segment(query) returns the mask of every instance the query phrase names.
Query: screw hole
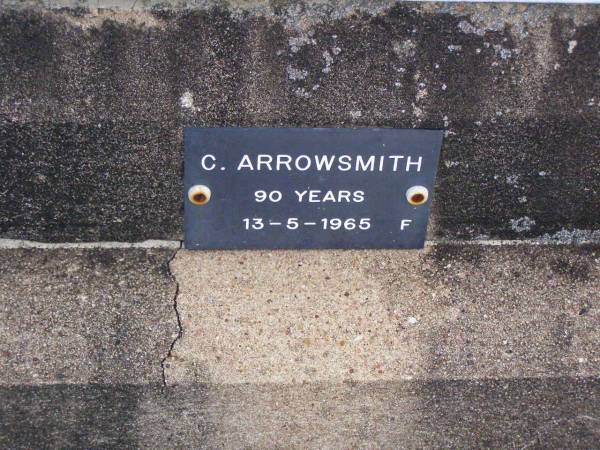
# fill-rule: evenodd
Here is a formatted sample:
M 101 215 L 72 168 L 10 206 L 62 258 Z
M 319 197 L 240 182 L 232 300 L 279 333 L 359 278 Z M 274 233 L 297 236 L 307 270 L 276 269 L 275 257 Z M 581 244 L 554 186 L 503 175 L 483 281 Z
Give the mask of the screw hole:
M 406 198 L 409 203 L 414 206 L 418 206 L 422 205 L 426 203 L 428 199 L 428 189 L 423 186 L 413 186 L 407 190 L 406 194 Z
M 419 204 L 423 202 L 425 198 L 423 194 L 419 193 L 418 194 L 414 194 L 411 198 L 411 202 L 415 204 Z
M 196 205 L 204 205 L 210 201 L 211 193 L 210 189 L 206 186 L 202 185 L 194 185 L 189 189 L 188 194 L 188 198 L 190 202 Z
M 195 194 L 194 197 L 193 196 L 195 202 L 201 204 L 206 202 L 206 195 L 202 193 L 197 193 L 199 194 Z

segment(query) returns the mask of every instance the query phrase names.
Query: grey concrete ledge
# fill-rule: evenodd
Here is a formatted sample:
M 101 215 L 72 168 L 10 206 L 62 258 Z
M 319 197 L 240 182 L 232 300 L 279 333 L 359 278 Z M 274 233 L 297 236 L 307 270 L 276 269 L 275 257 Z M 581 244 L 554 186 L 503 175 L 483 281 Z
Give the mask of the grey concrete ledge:
M 234 12 L 241 12 L 259 15 L 276 14 L 286 10 L 296 10 L 298 15 L 301 9 L 307 16 L 326 15 L 340 18 L 355 11 L 376 13 L 398 4 L 409 5 L 417 5 L 421 3 L 428 3 L 433 4 L 435 8 L 443 8 L 447 11 L 456 10 L 462 12 L 473 5 L 483 5 L 494 8 L 500 8 L 504 10 L 539 5 L 577 5 L 577 6 L 598 4 L 599 0 L 518 0 L 514 1 L 504 0 L 494 0 L 468 1 L 452 0 L 446 1 L 424 0 L 409 1 L 403 0 L 307 0 L 299 1 L 283 0 L 275 3 L 263 0 L 86 0 L 3 0 L 1 7 L 15 9 L 38 8 L 50 9 L 74 9 L 107 10 L 129 12 L 164 10 L 205 10 L 217 7 L 226 8 Z
M 50 250 L 57 249 L 178 249 L 182 248 L 182 242 L 175 240 L 150 240 L 139 242 L 69 242 L 53 243 L 24 240 L 6 239 L 0 239 L 0 250 L 5 249 L 21 249 L 25 248 L 38 249 L 46 249 Z
M 492 246 L 522 246 L 572 245 L 576 246 L 600 244 L 600 232 L 592 232 L 585 230 L 578 230 L 571 232 L 564 230 L 553 235 L 546 235 L 540 238 L 532 239 L 499 240 L 481 239 L 468 240 L 450 239 L 427 240 L 424 247 L 432 247 L 438 245 L 453 245 Z M 49 250 L 60 249 L 175 249 L 184 249 L 184 241 L 174 240 L 150 240 L 139 242 L 59 242 L 55 243 L 13 239 L 6 239 L 0 238 L 0 250 L 19 249 L 45 249 Z M 323 249 L 314 251 L 326 252 L 331 250 Z M 397 250 L 401 253 L 405 250 Z
M 398 380 L 412 378 L 484 378 L 589 376 L 600 371 L 600 355 L 597 351 L 600 246 L 546 246 L 517 244 L 492 246 L 438 244 L 421 251 L 261 251 L 197 252 L 160 248 L 21 248 L 0 250 L 0 384 L 105 383 L 161 381 L 164 357 L 165 373 L 170 384 L 262 382 Z

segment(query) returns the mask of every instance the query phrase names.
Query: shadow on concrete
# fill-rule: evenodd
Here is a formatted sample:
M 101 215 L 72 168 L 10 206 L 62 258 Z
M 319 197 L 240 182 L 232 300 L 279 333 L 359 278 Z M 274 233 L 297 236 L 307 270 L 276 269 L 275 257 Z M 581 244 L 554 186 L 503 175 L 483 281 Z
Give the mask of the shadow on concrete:
M 137 447 L 150 448 L 218 447 L 235 448 L 324 448 L 356 448 L 360 447 L 413 448 L 594 448 L 600 441 L 600 379 L 553 378 L 492 381 L 391 382 L 282 385 L 278 384 L 194 385 L 165 389 L 160 385 L 64 385 L 0 387 L 0 446 L 7 448 Z

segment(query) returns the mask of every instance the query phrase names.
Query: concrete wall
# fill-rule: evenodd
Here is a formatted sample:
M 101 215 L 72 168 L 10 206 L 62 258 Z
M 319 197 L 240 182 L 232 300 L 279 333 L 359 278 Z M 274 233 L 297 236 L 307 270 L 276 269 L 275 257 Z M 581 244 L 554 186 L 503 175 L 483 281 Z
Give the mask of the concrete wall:
M 184 126 L 331 126 L 430 127 L 446 129 L 429 238 L 597 237 L 600 221 L 599 83 L 600 9 L 596 6 L 389 3 L 368 5 L 275 3 L 267 5 L 237 5 L 199 9 L 146 9 L 138 12 L 95 9 L 8 9 L 0 17 L 0 156 L 4 162 L 0 168 L 0 236 L 48 241 L 180 239 L 182 234 L 182 130 Z
M 320 2 L 140 3 L 6 2 L 0 5 L 0 447 L 239 448 L 595 448 L 599 446 L 600 293 L 600 6 Z M 427 247 L 421 251 L 284 251 L 191 252 L 182 249 L 182 131 L 185 126 L 331 126 L 432 127 L 446 130 Z

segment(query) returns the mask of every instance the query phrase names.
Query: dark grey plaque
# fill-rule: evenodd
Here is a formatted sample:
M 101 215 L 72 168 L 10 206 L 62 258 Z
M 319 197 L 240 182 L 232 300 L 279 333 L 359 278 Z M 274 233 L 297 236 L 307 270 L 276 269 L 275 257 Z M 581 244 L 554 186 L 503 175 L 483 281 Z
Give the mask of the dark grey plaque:
M 443 132 L 439 130 L 394 129 L 222 128 L 190 128 L 185 130 L 185 248 L 190 249 L 303 249 L 328 248 L 423 248 Z M 191 197 L 187 194 L 193 186 L 200 195 Z M 413 187 L 412 196 L 407 199 L 407 191 Z

